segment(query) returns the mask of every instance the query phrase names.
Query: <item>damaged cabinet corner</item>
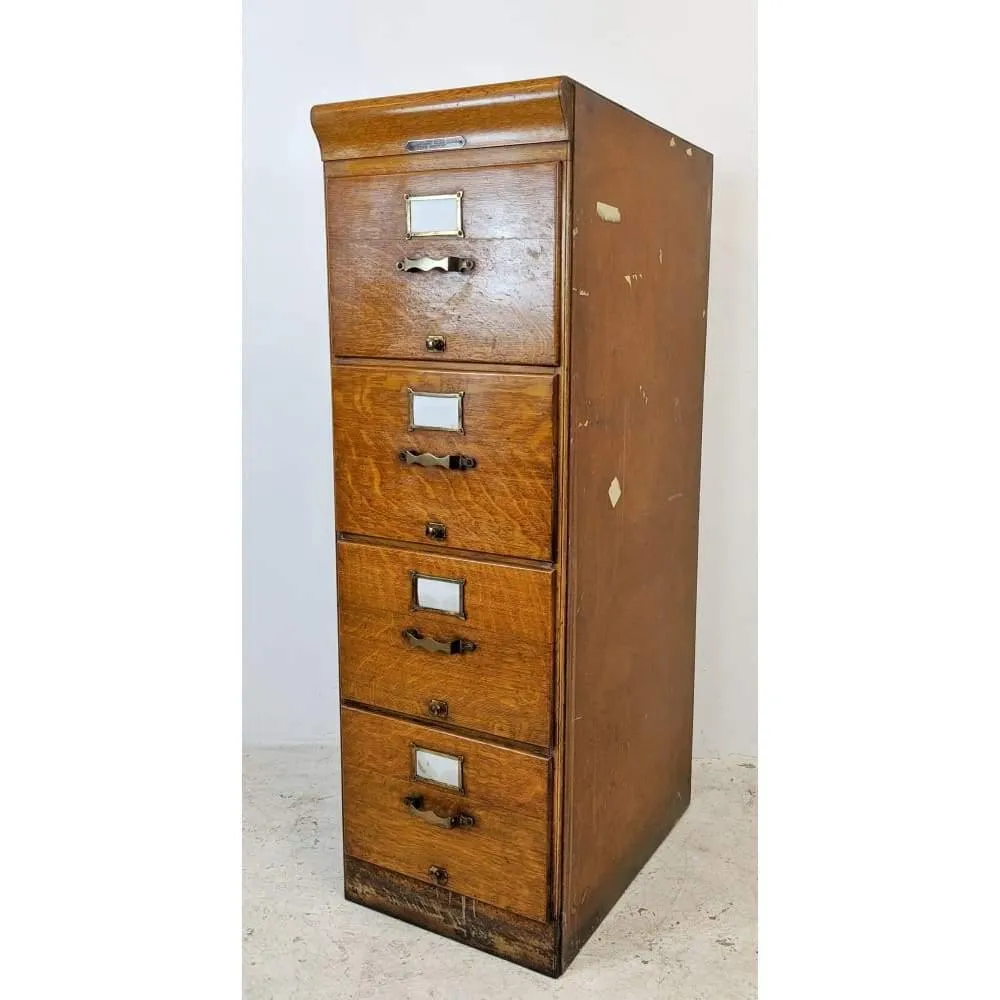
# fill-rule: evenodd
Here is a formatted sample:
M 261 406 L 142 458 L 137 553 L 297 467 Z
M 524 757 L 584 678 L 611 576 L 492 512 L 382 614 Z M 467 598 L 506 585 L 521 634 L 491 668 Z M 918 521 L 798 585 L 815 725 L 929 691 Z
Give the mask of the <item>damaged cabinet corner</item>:
M 563 76 L 544 79 L 316 106 L 310 115 L 323 159 L 330 298 L 346 898 L 547 975 L 560 976 L 682 814 L 690 798 L 698 509 L 712 155 Z

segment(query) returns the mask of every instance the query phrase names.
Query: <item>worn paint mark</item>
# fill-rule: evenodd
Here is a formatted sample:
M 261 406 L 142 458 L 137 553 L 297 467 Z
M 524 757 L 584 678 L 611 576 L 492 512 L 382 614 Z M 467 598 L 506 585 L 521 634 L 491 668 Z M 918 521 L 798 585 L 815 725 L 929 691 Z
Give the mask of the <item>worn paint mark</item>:
M 589 418 L 583 422 L 578 422 L 577 426 L 580 428 L 589 426 Z
M 572 235 L 575 239 L 579 231 L 579 227 L 574 227 L 572 230 Z
M 693 151 L 690 147 L 685 150 L 687 156 L 692 157 L 693 155 Z
M 648 396 L 645 391 L 642 385 L 640 383 L 639 390 L 641 395 L 643 399 L 644 403 L 648 405 Z
M 659 255 L 659 263 L 662 264 L 663 262 L 663 254 L 662 247 L 661 249 L 660 247 L 658 257 Z
M 683 496 L 682 492 L 677 493 L 669 496 L 667 502 L 670 502 Z
M 678 397 L 673 398 L 674 415 L 674 419 L 676 423 L 681 423 L 680 402 Z
M 621 223 L 621 214 L 619 209 L 615 206 L 598 201 L 596 204 L 597 213 L 601 220 L 610 223 Z
M 622 495 L 622 489 L 618 479 L 614 477 L 609 487 L 608 493 L 612 508 L 616 507 Z
M 676 146 L 676 141 L 675 137 L 671 136 L 669 144 L 672 148 Z
M 630 288 L 631 286 L 631 275 L 627 274 L 624 277 Z
M 707 316 L 707 310 L 705 309 L 703 309 L 702 314 L 703 318 L 706 318 Z
M 579 294 L 584 297 L 589 297 L 590 294 L 588 290 L 583 289 L 579 289 Z

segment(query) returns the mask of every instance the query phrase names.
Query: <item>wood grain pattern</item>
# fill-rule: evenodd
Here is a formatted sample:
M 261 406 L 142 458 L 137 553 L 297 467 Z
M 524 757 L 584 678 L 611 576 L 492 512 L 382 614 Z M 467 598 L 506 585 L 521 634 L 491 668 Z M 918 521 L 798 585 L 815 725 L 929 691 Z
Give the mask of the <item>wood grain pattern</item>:
M 524 364 L 555 364 L 558 358 L 556 227 L 560 164 L 542 164 L 366 177 L 330 178 L 327 185 L 332 347 L 335 356 L 496 361 Z M 462 190 L 464 237 L 406 237 L 405 195 L 448 194 Z M 470 257 L 476 265 L 470 273 L 404 272 L 396 268 L 399 259 L 419 257 Z M 426 338 L 430 335 L 445 336 L 447 347 L 443 356 L 427 350 Z
M 373 176 L 384 174 L 416 173 L 437 170 L 463 170 L 472 168 L 541 162 L 567 161 L 569 157 L 570 142 L 541 142 L 528 145 L 422 153 L 418 156 L 407 154 L 395 156 L 376 156 L 356 159 L 325 161 L 323 168 L 325 177 L 352 176 Z
M 407 95 L 313 106 L 310 117 L 324 161 L 404 153 L 407 140 L 463 136 L 466 148 L 512 145 L 567 140 L 573 93 L 567 79 L 556 77 Z
M 559 926 L 557 922 L 537 922 L 441 887 L 433 886 L 348 856 L 345 860 L 345 895 L 350 900 L 552 977 L 560 973 Z
M 548 916 L 548 851 L 549 761 L 542 757 L 348 707 L 341 709 L 345 851 L 349 855 L 435 885 L 428 872 L 432 865 L 446 870 L 449 889 L 543 922 Z M 464 758 L 464 795 L 409 778 L 412 745 Z M 474 827 L 446 829 L 429 824 L 411 814 L 403 800 L 409 794 L 423 795 L 425 806 L 443 816 L 461 811 L 475 817 Z
M 340 541 L 337 546 L 338 590 L 340 610 L 341 697 L 417 717 L 431 718 L 431 699 L 448 703 L 448 723 L 521 742 L 547 747 L 551 740 L 553 648 L 553 571 L 521 568 L 365 544 Z M 430 576 L 465 580 L 465 621 L 428 611 L 411 609 L 411 570 Z M 474 653 L 449 655 L 409 647 L 401 637 L 407 627 L 445 642 L 457 636 L 477 643 Z
M 685 809 L 690 797 L 698 511 L 712 167 L 711 157 L 579 86 L 574 127 L 573 252 L 571 337 L 568 500 L 566 772 L 563 947 L 567 964 Z M 604 222 L 596 210 L 599 201 L 618 208 L 621 222 Z M 616 478 L 622 493 L 614 504 L 607 490 Z
M 336 515 L 338 531 L 404 541 L 426 541 L 425 528 L 429 520 L 446 524 L 448 535 L 445 547 L 547 560 L 552 547 L 555 376 L 442 372 L 421 368 L 333 365 L 333 385 Z M 409 430 L 409 388 L 433 392 L 464 392 L 465 433 Z M 476 458 L 477 468 L 466 471 L 403 465 L 397 456 L 406 449 L 438 455 L 461 454 Z

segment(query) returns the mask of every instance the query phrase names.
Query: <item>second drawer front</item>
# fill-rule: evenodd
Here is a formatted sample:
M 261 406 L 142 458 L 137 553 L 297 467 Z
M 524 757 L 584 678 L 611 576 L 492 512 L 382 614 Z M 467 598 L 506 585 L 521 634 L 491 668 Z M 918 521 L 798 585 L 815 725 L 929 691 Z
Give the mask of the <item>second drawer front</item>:
M 546 758 L 346 707 L 341 710 L 345 846 L 348 855 L 539 920 L 547 918 L 549 838 L 549 762 Z M 472 825 L 442 826 L 451 817 L 472 819 Z M 454 789 L 419 777 L 420 773 L 460 785 Z
M 499 374 L 334 364 L 333 387 L 336 508 L 337 529 L 341 532 L 424 543 L 434 539 L 435 524 L 444 530 L 440 546 L 541 560 L 551 559 L 554 487 L 554 419 L 555 375 Z M 472 468 L 427 467 L 406 461 L 405 456 L 422 461 L 475 462 Z M 443 412 L 461 394 L 460 428 L 452 430 L 439 429 L 453 419 L 454 411 Z M 414 422 L 438 428 L 413 427 Z
M 339 542 L 337 552 L 340 631 L 341 697 L 433 721 L 440 721 L 539 746 L 550 744 L 553 662 L 553 571 L 509 566 L 351 542 Z M 422 580 L 461 603 L 457 612 L 423 608 L 416 590 Z

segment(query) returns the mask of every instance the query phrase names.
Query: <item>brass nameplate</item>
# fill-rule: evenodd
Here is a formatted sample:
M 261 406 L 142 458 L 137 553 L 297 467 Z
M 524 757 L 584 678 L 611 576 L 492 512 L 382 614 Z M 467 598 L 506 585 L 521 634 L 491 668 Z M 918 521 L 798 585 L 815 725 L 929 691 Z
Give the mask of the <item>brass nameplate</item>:
M 405 144 L 406 152 L 418 152 L 464 148 L 467 140 L 462 135 L 452 137 L 443 137 L 424 139 L 408 140 Z

